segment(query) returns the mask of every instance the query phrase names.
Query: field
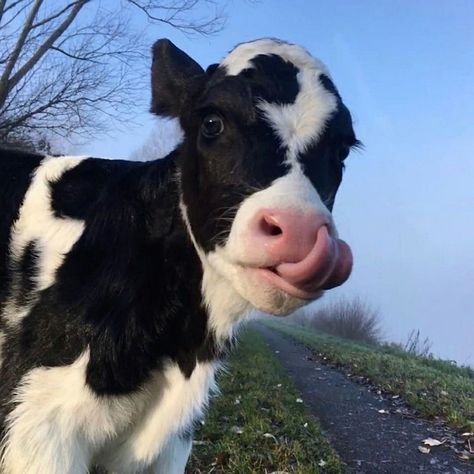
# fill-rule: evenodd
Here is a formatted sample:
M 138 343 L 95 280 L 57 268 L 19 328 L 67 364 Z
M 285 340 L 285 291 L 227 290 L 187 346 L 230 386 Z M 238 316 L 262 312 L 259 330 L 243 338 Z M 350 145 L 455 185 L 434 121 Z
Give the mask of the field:
M 221 393 L 213 400 L 204 424 L 195 434 L 193 453 L 187 470 L 187 474 L 253 474 L 288 473 L 309 474 L 346 472 L 342 463 L 322 435 L 318 424 L 306 411 L 299 399 L 299 395 L 265 343 L 250 329 L 241 335 L 238 349 L 232 355 L 228 365 L 229 371 L 221 375 L 219 382 Z

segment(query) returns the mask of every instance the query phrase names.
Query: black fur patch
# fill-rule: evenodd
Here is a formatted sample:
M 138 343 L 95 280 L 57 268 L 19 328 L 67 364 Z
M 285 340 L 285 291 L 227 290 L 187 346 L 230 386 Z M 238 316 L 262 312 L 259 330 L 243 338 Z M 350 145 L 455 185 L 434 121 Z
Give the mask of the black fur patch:
M 254 67 L 244 70 L 240 74 L 250 81 L 254 97 L 259 98 L 271 103 L 276 103 L 281 105 L 294 103 L 299 92 L 299 86 L 297 78 L 298 68 L 291 63 L 286 61 L 277 55 L 258 55 L 250 61 Z
M 39 155 L 32 154 L 19 151 L 0 148 L 0 216 L 1 220 L 0 227 L 0 315 L 9 292 L 12 277 L 9 267 L 9 257 L 8 252 L 12 226 L 15 221 L 18 217 L 19 210 L 23 202 L 24 196 L 31 182 L 31 175 L 39 164 L 43 157 Z M 0 329 L 2 324 L 0 316 Z
M 90 359 L 87 369 L 87 384 L 100 395 L 128 393 L 138 389 L 164 360 L 174 359 L 187 377 L 191 375 L 198 360 L 208 360 L 219 357 L 214 340 L 207 327 L 207 314 L 202 305 L 200 290 L 202 274 L 201 265 L 180 218 L 176 185 L 174 159 L 172 155 L 154 163 L 133 163 L 93 159 L 87 159 L 68 171 L 55 183 L 51 183 L 53 200 L 52 205 L 57 217 L 81 219 L 85 221 L 85 230 L 57 271 L 55 284 L 41 293 L 36 304 L 22 322 L 21 331 L 8 335 L 7 363 L 2 369 L 1 379 L 10 381 L 0 391 L 3 399 L 8 399 L 8 393 L 28 369 L 41 366 L 60 366 L 70 364 L 89 347 Z M 29 288 L 28 276 L 34 268 L 34 243 L 26 249 L 22 264 L 22 272 L 26 270 L 24 286 Z

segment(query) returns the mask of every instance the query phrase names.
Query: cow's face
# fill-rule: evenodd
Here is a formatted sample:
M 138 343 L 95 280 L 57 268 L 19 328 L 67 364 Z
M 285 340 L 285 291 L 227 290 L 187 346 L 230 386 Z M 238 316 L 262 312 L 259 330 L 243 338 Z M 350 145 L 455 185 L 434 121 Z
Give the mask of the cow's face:
M 347 244 L 338 238 L 331 214 L 336 192 L 341 182 L 345 159 L 353 146 L 357 144 L 349 111 L 344 105 L 324 65 L 312 57 L 301 47 L 274 40 L 265 39 L 239 45 L 218 65 L 211 66 L 206 73 L 189 57 L 165 39 L 155 44 L 153 72 L 153 112 L 178 117 L 185 132 L 179 162 L 183 217 L 206 270 L 214 273 L 216 278 L 226 281 L 242 298 L 261 310 L 274 314 L 285 314 L 321 295 L 323 290 L 340 285 L 349 277 L 353 258 Z

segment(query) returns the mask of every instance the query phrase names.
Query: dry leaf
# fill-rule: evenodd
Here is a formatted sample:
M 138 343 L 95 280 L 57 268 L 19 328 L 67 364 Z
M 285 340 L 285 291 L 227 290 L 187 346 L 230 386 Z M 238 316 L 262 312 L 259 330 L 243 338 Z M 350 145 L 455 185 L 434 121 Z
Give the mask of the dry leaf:
M 221 466 L 227 464 L 227 463 L 229 459 L 229 454 L 225 452 L 220 452 L 222 453 L 218 453 L 213 463 L 213 465 Z
M 430 446 L 430 447 L 443 445 L 446 441 L 447 440 L 440 441 L 436 439 L 430 438 L 429 438 L 422 440 L 423 444 Z
M 264 435 L 262 435 L 266 438 L 269 438 L 273 439 L 276 444 L 278 444 L 278 441 L 274 435 L 270 433 L 264 433 Z
M 463 451 L 459 453 L 458 454 L 460 458 L 460 459 L 470 461 L 470 460 L 474 460 L 474 454 L 471 454 L 467 451 Z

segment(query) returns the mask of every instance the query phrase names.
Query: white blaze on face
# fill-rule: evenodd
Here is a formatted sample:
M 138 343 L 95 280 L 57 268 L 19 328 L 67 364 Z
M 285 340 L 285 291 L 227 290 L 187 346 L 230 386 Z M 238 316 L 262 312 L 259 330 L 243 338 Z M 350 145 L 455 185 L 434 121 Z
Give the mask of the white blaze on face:
M 316 142 L 324 131 L 326 123 L 337 108 L 337 99 L 334 94 L 328 91 L 319 80 L 319 76 L 323 74 L 330 77 L 327 67 L 320 61 L 314 58 L 303 47 L 268 39 L 263 39 L 237 46 L 220 64 L 226 68 L 228 75 L 237 75 L 244 69 L 252 68 L 252 59 L 259 55 L 276 55 L 291 63 L 298 69 L 297 78 L 299 89 L 296 99 L 292 104 L 278 104 L 261 101 L 258 106 L 263 112 L 269 124 L 287 149 L 286 162 L 293 168 L 300 168 L 297 158 L 311 143 Z

